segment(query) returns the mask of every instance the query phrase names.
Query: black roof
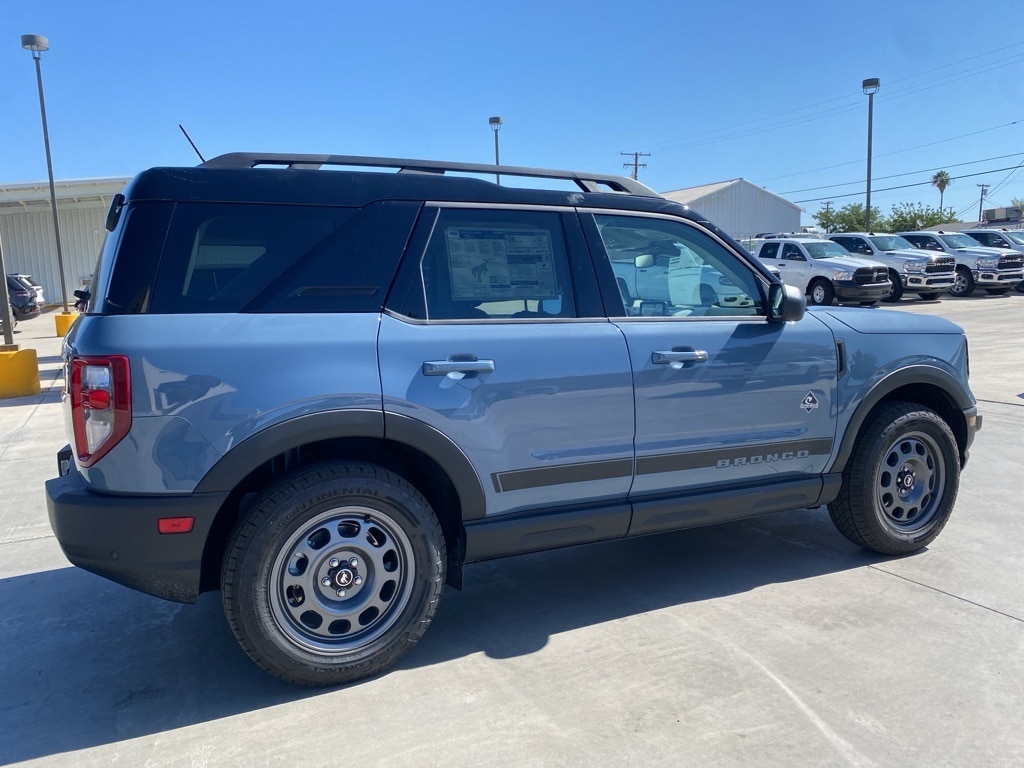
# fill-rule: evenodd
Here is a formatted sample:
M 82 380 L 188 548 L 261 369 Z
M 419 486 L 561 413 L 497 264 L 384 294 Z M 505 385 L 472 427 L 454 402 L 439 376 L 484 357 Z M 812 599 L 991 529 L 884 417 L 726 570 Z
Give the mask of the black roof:
M 580 206 L 668 213 L 701 219 L 684 206 L 664 198 L 637 181 L 623 177 L 570 171 L 404 159 L 343 156 L 234 153 L 217 157 L 195 167 L 158 167 L 138 173 L 125 190 L 128 201 L 155 200 L 360 206 L 379 200 L 446 201 Z M 527 189 L 500 185 L 487 179 L 455 175 L 451 173 L 470 173 L 560 180 L 577 186 L 579 190 Z M 324 170 L 323 165 L 342 166 L 345 170 Z M 365 170 L 361 168 L 389 168 L 395 171 Z

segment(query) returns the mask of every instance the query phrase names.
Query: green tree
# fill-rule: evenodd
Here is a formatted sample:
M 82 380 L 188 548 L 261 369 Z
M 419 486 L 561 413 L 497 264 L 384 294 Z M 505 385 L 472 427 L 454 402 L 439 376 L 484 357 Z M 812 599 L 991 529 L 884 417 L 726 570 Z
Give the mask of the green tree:
M 901 231 L 911 231 L 957 221 L 956 217 L 937 209 L 917 203 L 911 203 L 905 202 L 894 205 L 888 220 L 890 231 L 896 232 Z
M 940 193 L 940 201 L 939 210 L 941 211 L 943 207 L 944 191 L 951 183 L 952 180 L 947 171 L 941 170 L 934 174 L 931 180 L 932 185 L 936 187 Z
M 828 233 L 837 232 L 863 231 L 865 227 L 865 209 L 863 204 L 855 203 L 850 203 L 838 209 L 827 209 L 823 207 L 816 213 L 812 215 L 819 227 Z M 877 208 L 872 205 L 872 229 L 876 231 L 886 231 L 887 223 Z

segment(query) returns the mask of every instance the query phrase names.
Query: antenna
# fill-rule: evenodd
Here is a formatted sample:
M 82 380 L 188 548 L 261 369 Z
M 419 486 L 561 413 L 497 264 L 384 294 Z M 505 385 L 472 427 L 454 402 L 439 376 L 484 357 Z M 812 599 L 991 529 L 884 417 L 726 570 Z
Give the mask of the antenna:
M 205 159 L 199 151 L 195 144 L 187 132 L 181 124 L 177 125 L 181 131 L 201 161 L 201 162 L 205 162 Z

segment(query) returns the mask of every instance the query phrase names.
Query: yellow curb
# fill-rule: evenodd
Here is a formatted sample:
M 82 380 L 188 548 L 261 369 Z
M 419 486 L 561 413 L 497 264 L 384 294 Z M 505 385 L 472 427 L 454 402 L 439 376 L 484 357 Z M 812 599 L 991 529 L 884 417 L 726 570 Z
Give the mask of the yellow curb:
M 11 351 L 0 351 L 0 398 L 20 397 L 39 394 L 41 390 L 36 350 L 32 349 Z
M 64 313 L 62 312 L 54 316 L 57 337 L 64 337 L 68 331 L 74 320 L 78 317 L 78 313 Z

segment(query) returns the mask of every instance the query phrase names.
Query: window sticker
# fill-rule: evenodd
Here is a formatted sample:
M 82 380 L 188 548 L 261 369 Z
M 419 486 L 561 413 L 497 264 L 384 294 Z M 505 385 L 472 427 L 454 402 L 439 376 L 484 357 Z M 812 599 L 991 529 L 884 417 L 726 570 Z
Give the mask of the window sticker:
M 550 299 L 558 297 L 554 268 L 554 256 L 550 234 L 547 230 L 465 228 L 454 226 L 445 229 L 453 300 L 532 299 Z

